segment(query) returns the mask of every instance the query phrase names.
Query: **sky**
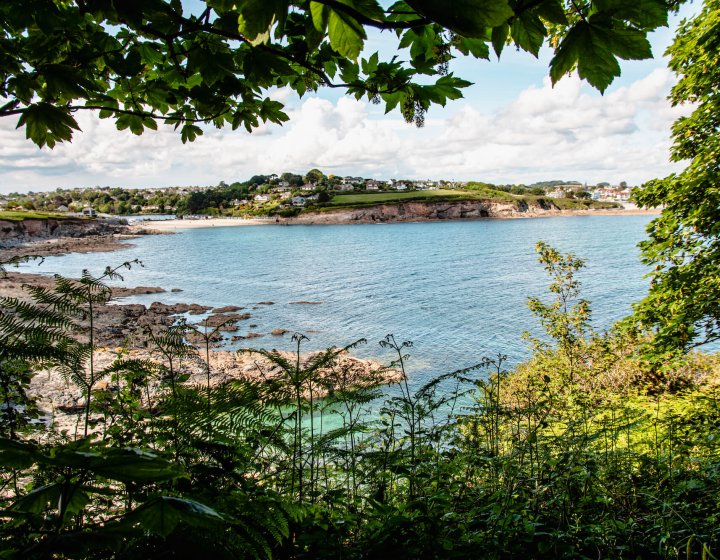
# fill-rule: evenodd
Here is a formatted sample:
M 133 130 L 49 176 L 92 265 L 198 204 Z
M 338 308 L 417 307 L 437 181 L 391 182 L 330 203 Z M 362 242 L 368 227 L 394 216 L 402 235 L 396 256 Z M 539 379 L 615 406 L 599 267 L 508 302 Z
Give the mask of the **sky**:
M 453 60 L 449 71 L 474 83 L 460 99 L 429 110 L 423 129 L 405 123 L 398 110 L 384 116 L 384 109 L 328 89 L 299 99 L 291 90 L 275 90 L 270 96 L 285 103 L 290 120 L 282 126 L 262 126 L 251 133 L 209 127 L 195 142 L 182 145 L 179 134 L 167 125 L 139 136 L 116 130 L 112 120 L 101 120 L 89 112 L 77 115 L 82 132 L 76 132 L 72 142 L 41 149 L 26 139 L 24 130 L 16 130 L 16 117 L 0 117 L 0 193 L 53 190 L 59 188 L 106 186 L 133 188 L 203 185 L 242 181 L 256 174 L 291 172 L 302 174 L 315 167 L 327 174 L 380 178 L 473 180 L 504 184 L 527 184 L 544 180 L 573 180 L 591 184 L 603 182 L 636 184 L 682 170 L 682 163 L 669 163 L 670 131 L 674 119 L 689 112 L 689 107 L 672 108 L 666 98 L 676 79 L 662 56 L 680 20 L 700 10 L 697 3 L 685 6 L 678 16 L 672 16 L 670 26 L 650 35 L 655 59 L 644 61 L 621 61 L 622 74 L 603 95 L 571 75 L 552 87 L 547 72 L 552 52 L 545 48 L 537 59 L 525 52 L 506 49 L 499 61 Z M 392 54 L 393 35 L 378 32 L 370 36 L 366 50 Z

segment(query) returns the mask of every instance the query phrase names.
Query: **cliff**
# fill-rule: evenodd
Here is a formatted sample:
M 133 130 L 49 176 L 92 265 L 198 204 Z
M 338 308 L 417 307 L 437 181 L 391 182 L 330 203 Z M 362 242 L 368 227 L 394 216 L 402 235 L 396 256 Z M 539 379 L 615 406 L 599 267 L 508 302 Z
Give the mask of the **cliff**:
M 124 232 L 127 226 L 122 222 L 118 221 L 87 219 L 57 219 L 50 218 L 46 219 L 0 220 L 0 248 L 7 248 L 33 241 L 61 238 L 73 238 L 102 235 Z
M 470 220 L 484 218 L 511 218 L 556 215 L 570 212 L 562 210 L 550 201 L 543 199 L 530 203 L 524 201 L 510 202 L 501 202 L 477 200 L 472 201 L 404 202 L 317 212 L 304 213 L 296 217 L 282 220 L 284 223 L 303 224 L 371 223 L 448 220 Z M 580 212 L 592 212 L 592 210 L 584 210 Z

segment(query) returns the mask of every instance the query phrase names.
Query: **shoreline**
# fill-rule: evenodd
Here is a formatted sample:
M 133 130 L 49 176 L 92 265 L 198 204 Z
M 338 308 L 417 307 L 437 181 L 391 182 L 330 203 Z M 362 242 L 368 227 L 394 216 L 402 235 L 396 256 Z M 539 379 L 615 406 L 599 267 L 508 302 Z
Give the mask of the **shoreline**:
M 111 300 L 94 308 L 95 348 L 93 354 L 95 367 L 105 368 L 118 358 L 163 362 L 162 352 L 152 347 L 147 332 L 161 333 L 184 316 L 197 327 L 215 327 L 209 342 L 211 367 L 210 382 L 212 386 L 243 379 L 260 382 L 284 376 L 282 370 L 268 359 L 249 350 L 237 351 L 230 345 L 236 340 L 268 336 L 268 340 L 280 340 L 289 336 L 289 331 L 279 328 L 266 333 L 252 333 L 251 315 L 246 308 L 230 305 L 215 308 L 195 303 L 161 303 L 164 294 L 170 291 L 163 287 L 113 287 Z M 56 371 L 49 369 L 36 370 L 28 389 L 29 394 L 36 397 L 41 414 L 60 430 L 72 431 L 77 421 L 77 415 L 84 409 L 84 398 L 80 390 Z M 356 357 L 347 351 L 339 351 L 334 364 L 319 371 L 319 375 L 329 380 L 343 372 L 345 383 L 357 386 L 377 383 L 384 385 L 399 382 L 401 378 L 399 370 L 387 366 L 376 359 Z M 53 289 L 55 277 L 33 273 L 9 271 L 0 280 L 0 297 L 29 301 L 31 297 L 26 287 Z M 188 374 L 187 384 L 197 386 L 207 383 L 207 371 L 203 351 L 205 338 L 191 330 L 184 336 L 191 350 L 182 362 L 183 372 Z M 124 303 L 122 298 L 138 294 L 158 294 L 158 300 L 149 305 Z M 301 364 L 306 365 L 320 352 L 311 350 L 300 354 Z M 155 394 L 162 390 L 162 379 L 153 378 L 149 390 Z M 97 389 L 112 389 L 113 383 L 110 379 L 98 382 Z M 294 360 L 296 355 L 290 351 L 279 351 L 280 356 Z
M 586 216 L 647 215 L 660 215 L 661 209 L 626 209 L 571 210 L 562 210 L 544 213 L 529 213 L 525 215 L 518 214 L 510 216 L 491 216 L 476 218 L 446 219 L 430 219 L 418 216 L 410 220 L 388 220 L 380 222 L 351 220 L 342 219 L 344 210 L 338 211 L 337 219 L 333 220 L 333 212 L 313 213 L 305 214 L 303 221 L 297 221 L 293 218 L 213 218 L 184 220 L 180 219 L 134 222 L 129 225 L 130 231 L 151 231 L 161 233 L 171 233 L 183 230 L 217 227 L 238 227 L 272 225 L 346 225 L 376 223 L 390 224 L 395 223 L 421 223 L 463 221 L 505 220 L 510 219 L 555 218 L 575 216 L 582 217 Z M 322 221 L 315 222 L 311 220 L 316 217 Z

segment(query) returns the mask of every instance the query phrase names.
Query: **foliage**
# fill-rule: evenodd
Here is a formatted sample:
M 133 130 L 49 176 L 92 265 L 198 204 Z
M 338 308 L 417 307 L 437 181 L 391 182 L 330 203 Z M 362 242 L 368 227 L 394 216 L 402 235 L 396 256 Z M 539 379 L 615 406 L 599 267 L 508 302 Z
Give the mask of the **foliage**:
M 46 212 L 24 211 L 0 211 L 0 220 L 17 221 L 21 221 L 35 219 L 42 220 L 53 219 L 58 220 L 71 219 L 66 215 Z
M 651 285 L 648 295 L 636 308 L 636 316 L 641 323 L 656 332 L 654 348 L 660 353 L 691 347 L 720 339 L 720 231 L 717 218 L 720 205 L 720 175 L 718 171 L 718 151 L 720 143 L 718 102 L 720 98 L 720 1 L 707 0 L 701 14 L 681 25 L 674 43 L 668 50 L 670 66 L 680 77 L 669 98 L 674 105 L 689 103 L 693 106 L 692 115 L 677 120 L 673 127 L 672 160 L 689 162 L 684 172 L 647 183 L 635 196 L 638 204 L 648 207 L 663 207 L 662 214 L 648 225 L 649 239 L 640 244 L 644 261 L 655 269 L 650 273 Z
M 33 0 L 25 3 L 5 2 L 0 7 L 0 116 L 18 115 L 18 127 L 25 128 L 26 136 L 40 147 L 70 140 L 79 126 L 74 114 L 79 111 L 97 111 L 101 118 L 113 118 L 118 129 L 140 134 L 162 122 L 179 129 L 183 143 L 203 134 L 202 123 L 252 130 L 262 122 L 284 123 L 288 118 L 281 103 L 267 95 L 272 88 L 287 87 L 300 95 L 325 87 L 341 88 L 351 95 L 384 104 L 387 112 L 399 108 L 406 120 L 422 126 L 427 109 L 461 97 L 468 82 L 448 72 L 448 64 L 456 55 L 488 59 L 491 45 L 498 57 L 507 43 L 536 55 L 545 41 L 555 49 L 549 72 L 554 83 L 573 69 L 601 92 L 621 73 L 617 59 L 643 59 L 652 56 L 646 33 L 667 24 L 667 15 L 680 1 L 646 0 L 640 3 L 545 0 L 530 3 L 512 0 L 464 0 L 449 6 L 435 0 L 398 1 L 384 8 L 375 0 L 244 0 L 240 2 L 205 0 L 192 12 L 177 0 L 135 2 Z M 394 55 L 387 61 L 365 50 L 370 31 L 393 31 L 406 60 Z
M 304 336 L 297 333 L 295 353 L 256 350 L 257 378 L 215 382 L 209 330 L 199 330 L 204 342 L 200 353 L 187 343 L 188 324 L 146 326 L 143 332 L 153 357 L 140 362 L 119 350 L 104 387 L 92 389 L 100 375 L 76 356 L 92 356 L 92 328 L 76 329 L 92 317 L 90 306 L 104 300 L 112 268 L 101 279 L 84 274 L 79 282 L 58 278 L 54 289 L 32 291 L 32 301 L 3 300 L 0 319 L 3 411 L 0 441 L 0 555 L 9 558 L 127 559 L 204 557 L 231 558 L 590 558 L 711 558 L 720 555 L 718 532 L 720 361 L 717 356 L 690 355 L 672 365 L 677 375 L 666 385 L 646 379 L 648 370 L 632 356 L 643 341 L 636 331 L 621 324 L 607 334 L 591 330 L 589 304 L 581 298 L 576 274 L 583 260 L 538 243 L 539 256 L 550 277 L 551 301 L 529 300 L 549 338 L 533 340 L 533 357 L 510 371 L 504 354 L 420 383 L 412 377 L 411 344 L 389 335 L 380 343 L 390 354 L 390 366 L 361 379 L 344 367 L 341 356 L 354 345 L 303 356 Z M 47 365 L 72 366 L 88 405 L 76 412 L 89 428 L 86 435 L 63 434 L 33 422 L 38 410 L 26 388 L 33 375 Z M 204 359 L 204 374 L 193 383 L 187 368 L 189 360 Z M 380 390 L 379 383 L 394 371 L 397 386 Z

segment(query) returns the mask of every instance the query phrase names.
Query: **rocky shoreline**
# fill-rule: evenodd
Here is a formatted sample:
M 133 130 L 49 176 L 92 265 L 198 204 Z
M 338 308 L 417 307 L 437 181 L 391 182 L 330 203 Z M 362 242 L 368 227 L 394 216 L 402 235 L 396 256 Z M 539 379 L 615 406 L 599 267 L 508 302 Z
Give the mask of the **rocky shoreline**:
M 660 210 L 629 210 L 622 208 L 561 209 L 548 199 L 541 199 L 535 202 L 529 203 L 524 201 L 500 202 L 477 200 L 473 201 L 407 202 L 384 204 L 355 208 L 304 213 L 292 218 L 279 218 L 276 222 L 289 225 L 296 224 L 356 224 L 447 221 L 470 221 L 486 219 L 512 219 L 569 216 L 585 216 L 655 214 Z
M 108 366 L 117 358 L 162 361 L 162 354 L 153 348 L 148 331 L 158 333 L 182 319 L 193 325 L 194 330 L 188 331 L 187 342 L 194 347 L 182 362 L 183 372 L 189 376 L 186 383 L 193 385 L 207 384 L 207 365 L 203 358 L 206 344 L 210 347 L 210 384 L 215 385 L 236 379 L 263 380 L 283 376 L 281 369 L 262 356 L 247 351 L 237 352 L 222 349 L 227 342 L 264 336 L 283 337 L 289 332 L 279 327 L 268 333 L 254 333 L 248 329 L 246 335 L 234 334 L 241 330 L 240 324 L 251 319 L 252 315 L 239 306 L 227 306 L 215 308 L 194 303 L 168 304 L 156 301 L 149 305 L 121 303 L 116 299 L 141 294 L 161 294 L 167 292 L 164 288 L 139 286 L 131 288 L 112 288 L 111 300 L 106 305 L 98 305 L 93 312 L 96 351 L 92 355 L 96 370 Z M 34 376 L 30 388 L 30 394 L 36 397 L 45 421 L 60 430 L 72 433 L 77 429 L 79 412 L 84 408 L 84 398 L 79 388 L 70 383 L 56 371 L 44 370 Z M 383 367 L 378 361 L 358 358 L 341 351 L 332 367 L 319 372 L 320 378 L 327 378 L 341 372 L 346 383 L 353 385 L 376 383 L 389 384 L 400 380 L 399 371 Z M 51 289 L 56 281 L 51 276 L 8 271 L 0 280 L 0 298 L 15 298 L 26 301 L 30 299 L 27 286 Z M 87 238 L 88 246 L 107 251 L 108 241 L 101 241 L 95 245 Z M 160 379 L 154 379 L 149 388 L 152 394 L 161 391 Z M 97 389 L 111 389 L 112 380 L 104 379 L 97 385 Z M 306 363 L 318 354 L 314 352 L 301 355 L 301 364 Z M 72 247 L 75 240 L 58 240 L 57 246 Z M 280 352 L 285 358 L 294 358 L 294 354 Z M 324 396 L 325 390 L 320 389 L 315 397 Z M 258 302 L 267 305 L 273 302 Z
M 85 220 L 79 219 L 47 220 L 29 219 L 16 222 L 0 219 L 0 262 L 6 262 L 15 257 L 23 257 L 31 255 L 43 257 L 61 255 L 73 252 L 80 253 L 109 252 L 127 247 L 127 241 L 146 235 L 156 235 L 163 232 L 136 227 L 130 228 L 123 219 Z

